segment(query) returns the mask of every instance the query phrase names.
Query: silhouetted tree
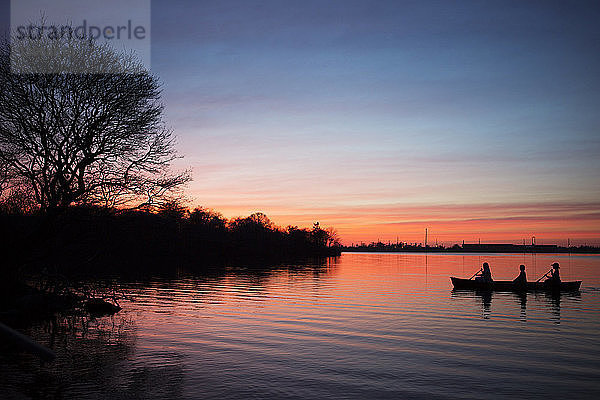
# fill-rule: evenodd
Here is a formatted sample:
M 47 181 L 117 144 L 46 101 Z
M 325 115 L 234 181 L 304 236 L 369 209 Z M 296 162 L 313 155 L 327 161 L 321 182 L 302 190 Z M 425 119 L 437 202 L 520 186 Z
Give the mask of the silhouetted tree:
M 189 213 L 189 220 L 190 224 L 196 227 L 200 227 L 201 226 L 214 231 L 224 231 L 227 223 L 227 219 L 223 217 L 221 213 L 208 209 L 198 207 Z
M 229 221 L 229 226 L 232 230 L 236 231 L 255 232 L 253 233 L 261 232 L 270 231 L 275 229 L 274 225 L 266 215 L 260 212 L 258 212 L 250 215 L 250 216 L 243 218 L 236 218 Z
M 188 172 L 171 174 L 168 167 L 176 157 L 173 134 L 162 121 L 163 106 L 160 101 L 160 85 L 158 79 L 143 68 L 133 56 L 117 52 L 107 45 L 66 37 L 58 39 L 17 40 L 10 46 L 6 43 L 0 46 L 0 161 L 5 187 L 29 191 L 42 212 L 63 208 L 76 204 L 97 204 L 109 207 L 153 207 L 161 204 L 190 179 Z M 39 73 L 36 62 L 42 62 L 51 73 Z
M 188 211 L 186 207 L 177 200 L 176 199 L 172 199 L 165 202 L 160 206 L 158 210 L 158 214 L 175 220 L 181 220 L 186 216 Z
M 6 214 L 30 214 L 36 210 L 36 202 L 32 194 L 22 186 L 14 186 L 0 193 L 0 212 Z
M 323 230 L 320 226 L 319 222 L 315 222 L 313 225 L 313 228 L 311 232 L 312 241 L 316 246 L 323 247 L 327 246 L 328 242 L 329 235 L 327 231 Z
M 330 227 L 325 230 L 327 234 L 327 243 L 328 247 L 337 247 L 341 246 L 340 238 L 336 229 Z

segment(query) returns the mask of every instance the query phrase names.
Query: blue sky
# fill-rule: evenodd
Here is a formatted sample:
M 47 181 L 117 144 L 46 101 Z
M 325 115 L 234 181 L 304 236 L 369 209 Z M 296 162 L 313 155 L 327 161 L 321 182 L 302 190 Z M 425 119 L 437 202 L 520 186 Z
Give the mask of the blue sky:
M 152 1 L 152 70 L 164 83 L 165 120 L 177 133 L 179 150 L 185 157 L 178 165 L 193 167 L 194 181 L 187 190 L 192 202 L 222 210 L 228 217 L 261 210 L 280 223 L 308 224 L 316 218 L 335 226 L 351 238 L 396 237 L 387 225 L 400 222 L 396 210 L 461 205 L 464 209 L 503 205 L 505 213 L 494 211 L 497 218 L 514 218 L 514 205 L 539 205 L 531 216 L 544 218 L 546 205 L 560 204 L 595 215 L 600 212 L 600 156 L 600 115 L 597 111 L 600 98 L 600 6 L 593 2 L 366 1 Z M 584 223 L 568 225 L 567 233 L 585 239 L 599 235 L 593 218 Z M 525 225 L 522 233 L 563 237 L 561 232 L 545 231 L 543 223 Z M 369 210 L 384 208 L 392 211 L 374 216 Z M 356 209 L 364 211 L 365 220 L 355 221 Z M 481 235 L 467 227 L 460 235 Z M 506 240 L 518 233 L 506 230 Z

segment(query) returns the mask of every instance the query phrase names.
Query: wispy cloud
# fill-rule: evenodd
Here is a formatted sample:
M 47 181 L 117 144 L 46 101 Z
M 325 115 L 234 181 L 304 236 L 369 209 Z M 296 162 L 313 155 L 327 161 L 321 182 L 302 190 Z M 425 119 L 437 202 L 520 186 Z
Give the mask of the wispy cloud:
M 491 238 L 517 240 L 523 235 L 597 237 L 600 169 L 597 104 L 600 100 L 599 6 L 571 5 L 568 9 L 554 4 L 463 2 L 459 4 L 384 1 L 272 2 L 258 4 L 242 1 L 236 3 L 182 1 L 153 4 L 153 68 L 165 83 L 166 118 L 179 137 L 179 149 L 195 172 L 189 193 L 194 202 L 219 209 L 231 216 L 262 210 L 282 224 L 310 225 L 314 219 L 338 227 L 346 240 L 404 237 L 418 239 L 425 225 L 453 240 L 486 235 Z

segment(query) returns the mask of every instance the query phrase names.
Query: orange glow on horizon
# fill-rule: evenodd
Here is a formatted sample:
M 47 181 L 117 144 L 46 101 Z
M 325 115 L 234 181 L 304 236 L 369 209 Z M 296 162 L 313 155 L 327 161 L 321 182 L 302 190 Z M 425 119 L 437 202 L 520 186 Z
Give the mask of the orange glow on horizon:
M 538 244 L 553 244 L 566 245 L 569 238 L 573 245 L 589 244 L 596 245 L 600 244 L 600 204 L 592 203 L 566 204 L 557 203 L 549 204 L 527 204 L 438 205 L 425 206 L 415 205 L 401 205 L 387 206 L 291 209 L 278 206 L 260 208 L 249 205 L 232 205 L 214 208 L 228 218 L 247 215 L 259 211 L 263 212 L 276 224 L 283 227 L 290 225 L 309 228 L 317 220 L 322 227 L 332 227 L 336 229 L 344 244 L 376 241 L 389 242 L 401 241 L 412 243 L 423 243 L 425 228 L 429 230 L 429 244 L 439 243 L 446 245 L 463 242 L 473 243 L 479 240 L 483 242 L 496 242 L 521 243 L 524 238 L 528 243 L 534 235 Z

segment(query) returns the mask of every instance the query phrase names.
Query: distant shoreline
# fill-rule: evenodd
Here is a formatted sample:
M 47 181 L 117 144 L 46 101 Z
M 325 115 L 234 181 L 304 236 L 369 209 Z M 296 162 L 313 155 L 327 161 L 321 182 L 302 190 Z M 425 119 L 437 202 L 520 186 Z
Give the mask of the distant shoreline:
M 345 246 L 341 248 L 341 252 L 376 253 L 461 253 L 475 254 L 479 253 L 516 254 L 600 254 L 600 247 L 590 246 L 565 247 L 554 245 L 538 245 L 530 246 L 499 244 L 488 244 L 457 245 L 450 247 L 437 246 L 435 247 L 412 246 L 391 244 L 369 244 L 371 245 L 351 246 Z

